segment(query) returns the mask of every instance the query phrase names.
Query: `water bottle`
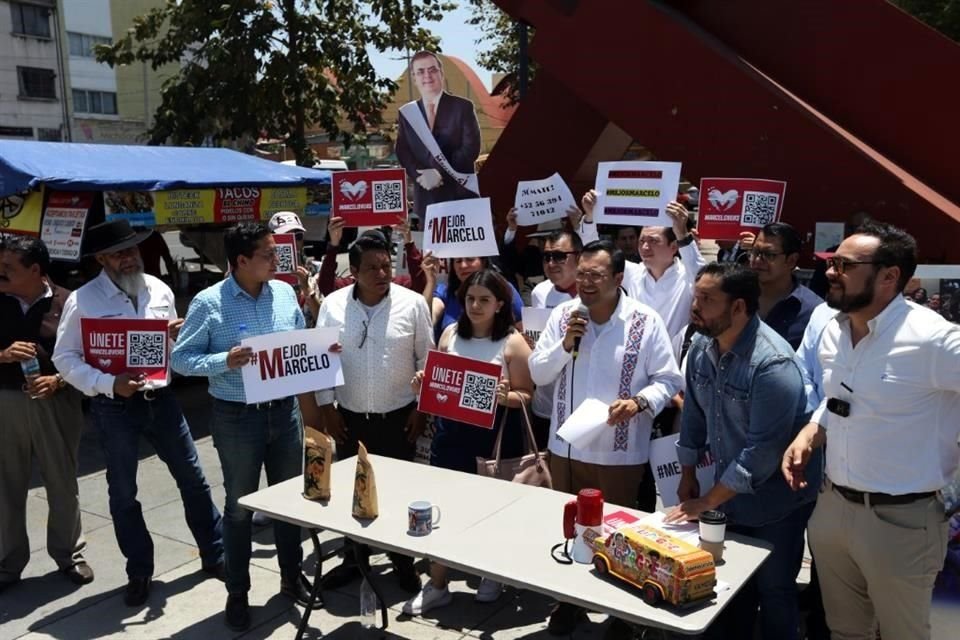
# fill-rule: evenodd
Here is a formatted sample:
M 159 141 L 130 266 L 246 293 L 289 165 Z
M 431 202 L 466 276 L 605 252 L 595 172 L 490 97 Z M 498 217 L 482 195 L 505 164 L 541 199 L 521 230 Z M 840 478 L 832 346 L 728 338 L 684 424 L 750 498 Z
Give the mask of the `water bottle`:
M 944 505 L 945 512 L 949 515 L 960 511 L 960 475 L 956 475 L 951 482 L 940 490 L 940 497 Z
M 29 358 L 31 359 L 21 361 L 20 363 L 25 380 L 24 392 L 26 391 L 31 381 L 40 375 L 41 372 L 39 360 L 35 357 Z M 35 396 L 31 395 L 31 399 L 36 399 Z
M 237 344 L 240 345 L 242 341 L 250 337 L 246 324 L 242 323 L 238 325 L 238 333 Z
M 378 600 L 376 594 L 368 581 L 364 579 L 361 585 L 360 592 L 360 621 L 363 628 L 370 629 L 377 627 Z

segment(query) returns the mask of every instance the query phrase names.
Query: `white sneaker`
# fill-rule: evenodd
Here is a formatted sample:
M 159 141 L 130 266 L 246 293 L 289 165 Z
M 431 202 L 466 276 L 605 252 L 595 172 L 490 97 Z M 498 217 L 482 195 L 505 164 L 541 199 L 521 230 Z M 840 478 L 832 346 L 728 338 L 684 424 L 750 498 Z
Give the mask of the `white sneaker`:
M 271 518 L 265 514 L 258 511 L 255 511 L 252 517 L 252 525 L 260 527 L 265 526 L 272 523 Z
M 486 603 L 495 602 L 501 596 L 503 589 L 502 583 L 486 578 L 482 578 L 475 596 L 476 602 Z
M 427 580 L 420 592 L 404 604 L 402 608 L 403 613 L 409 615 L 421 615 L 432 609 L 447 605 L 452 602 L 452 595 L 446 586 L 441 589 L 434 587 L 432 581 Z

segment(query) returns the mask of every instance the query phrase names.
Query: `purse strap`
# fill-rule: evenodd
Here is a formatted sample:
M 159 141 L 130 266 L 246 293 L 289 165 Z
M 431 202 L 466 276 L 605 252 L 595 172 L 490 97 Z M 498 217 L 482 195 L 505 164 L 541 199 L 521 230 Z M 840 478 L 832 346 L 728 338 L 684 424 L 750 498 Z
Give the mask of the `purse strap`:
M 520 407 L 519 409 L 522 413 L 523 422 L 525 427 L 524 431 L 525 453 L 535 453 L 539 459 L 539 451 L 536 447 L 536 442 L 529 414 L 524 399 L 518 394 L 520 401 Z M 498 469 L 500 465 L 503 434 L 510 408 L 506 407 L 500 422 L 492 456 Z

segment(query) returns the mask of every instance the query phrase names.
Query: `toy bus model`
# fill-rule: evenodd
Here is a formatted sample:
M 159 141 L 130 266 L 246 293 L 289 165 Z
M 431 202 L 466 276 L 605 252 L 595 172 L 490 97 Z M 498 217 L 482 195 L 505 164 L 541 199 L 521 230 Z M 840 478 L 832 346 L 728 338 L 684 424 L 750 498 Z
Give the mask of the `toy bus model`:
M 698 604 L 715 596 L 716 576 L 712 554 L 651 526 L 634 524 L 620 527 L 609 535 L 596 537 L 593 542 L 595 552 L 593 558 L 594 567 L 600 575 L 612 575 L 641 589 L 642 598 L 648 605 L 655 606 L 664 601 L 678 607 L 683 607 Z

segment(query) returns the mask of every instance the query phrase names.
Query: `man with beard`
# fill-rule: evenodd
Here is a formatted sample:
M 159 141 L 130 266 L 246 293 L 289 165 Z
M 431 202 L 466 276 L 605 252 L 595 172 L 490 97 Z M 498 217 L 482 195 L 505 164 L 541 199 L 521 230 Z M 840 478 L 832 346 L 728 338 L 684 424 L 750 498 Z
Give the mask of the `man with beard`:
M 575 493 L 584 488 L 598 488 L 608 503 L 634 508 L 648 458 L 652 421 L 683 385 L 670 340 L 661 317 L 651 308 L 627 296 L 621 290 L 625 261 L 624 255 L 609 242 L 595 241 L 582 248 L 575 273 L 578 297 L 558 305 L 552 313 L 529 361 L 530 373 L 536 385 L 554 385 L 549 444 L 551 476 L 556 490 Z M 587 398 L 600 400 L 608 407 L 606 419 L 609 428 L 585 448 L 571 446 L 556 436 L 558 428 Z M 583 610 L 573 605 L 560 604 L 551 615 L 548 631 L 554 635 L 568 635 L 587 618 Z M 625 624 L 614 622 L 607 637 L 627 636 Z
M 199 548 L 203 570 L 223 580 L 223 548 L 220 513 L 214 505 L 188 425 L 170 387 L 170 371 L 163 382 L 148 382 L 127 373 L 116 375 L 99 370 L 84 359 L 81 318 L 119 318 L 168 319 L 170 340 L 175 340 L 183 320 L 178 320 L 172 290 L 160 280 L 144 273 L 138 246 L 152 231 L 135 232 L 125 220 L 101 223 L 88 229 L 85 240 L 86 254 L 93 255 L 102 268 L 100 275 L 70 295 L 64 305 L 52 361 L 67 382 L 91 398 L 90 411 L 99 430 L 106 463 L 110 511 L 119 547 L 125 557 L 128 580 L 124 602 L 129 606 L 141 606 L 148 598 L 154 566 L 153 544 L 136 497 L 140 434 L 147 438 L 176 481 L 184 504 L 187 523 Z
M 828 261 L 826 302 L 840 312 L 825 328 L 819 347 L 825 400 L 783 455 L 782 472 L 790 485 L 802 491 L 811 483 L 810 458 L 826 443 L 827 480 L 809 525 L 809 542 L 818 562 L 827 622 L 834 640 L 873 638 L 877 621 L 883 638 L 930 638 L 931 595 L 936 576 L 943 563 L 948 537 L 947 520 L 937 492 L 950 482 L 958 466 L 960 367 L 960 328 L 929 310 L 907 302 L 901 294 L 916 269 L 917 251 L 914 237 L 888 224 L 868 223 L 842 242 Z
M 756 273 L 741 265 L 713 263 L 701 269 L 696 278 L 691 320 L 698 333 L 690 346 L 686 364 L 686 390 L 677 450 L 682 472 L 678 493 L 681 503 L 667 514 L 668 523 L 695 519 L 704 511 L 718 509 L 726 513 L 729 530 L 772 543 L 772 554 L 708 630 L 707 638 L 752 638 L 759 604 L 762 638 L 799 639 L 799 618 L 796 581 L 804 551 L 804 529 L 819 488 L 816 477 L 801 491 L 795 494 L 777 471 L 784 451 L 809 417 L 802 373 L 791 345 L 757 317 L 760 287 Z M 708 445 L 716 462 L 715 484 L 709 490 L 701 491 L 695 471 Z

